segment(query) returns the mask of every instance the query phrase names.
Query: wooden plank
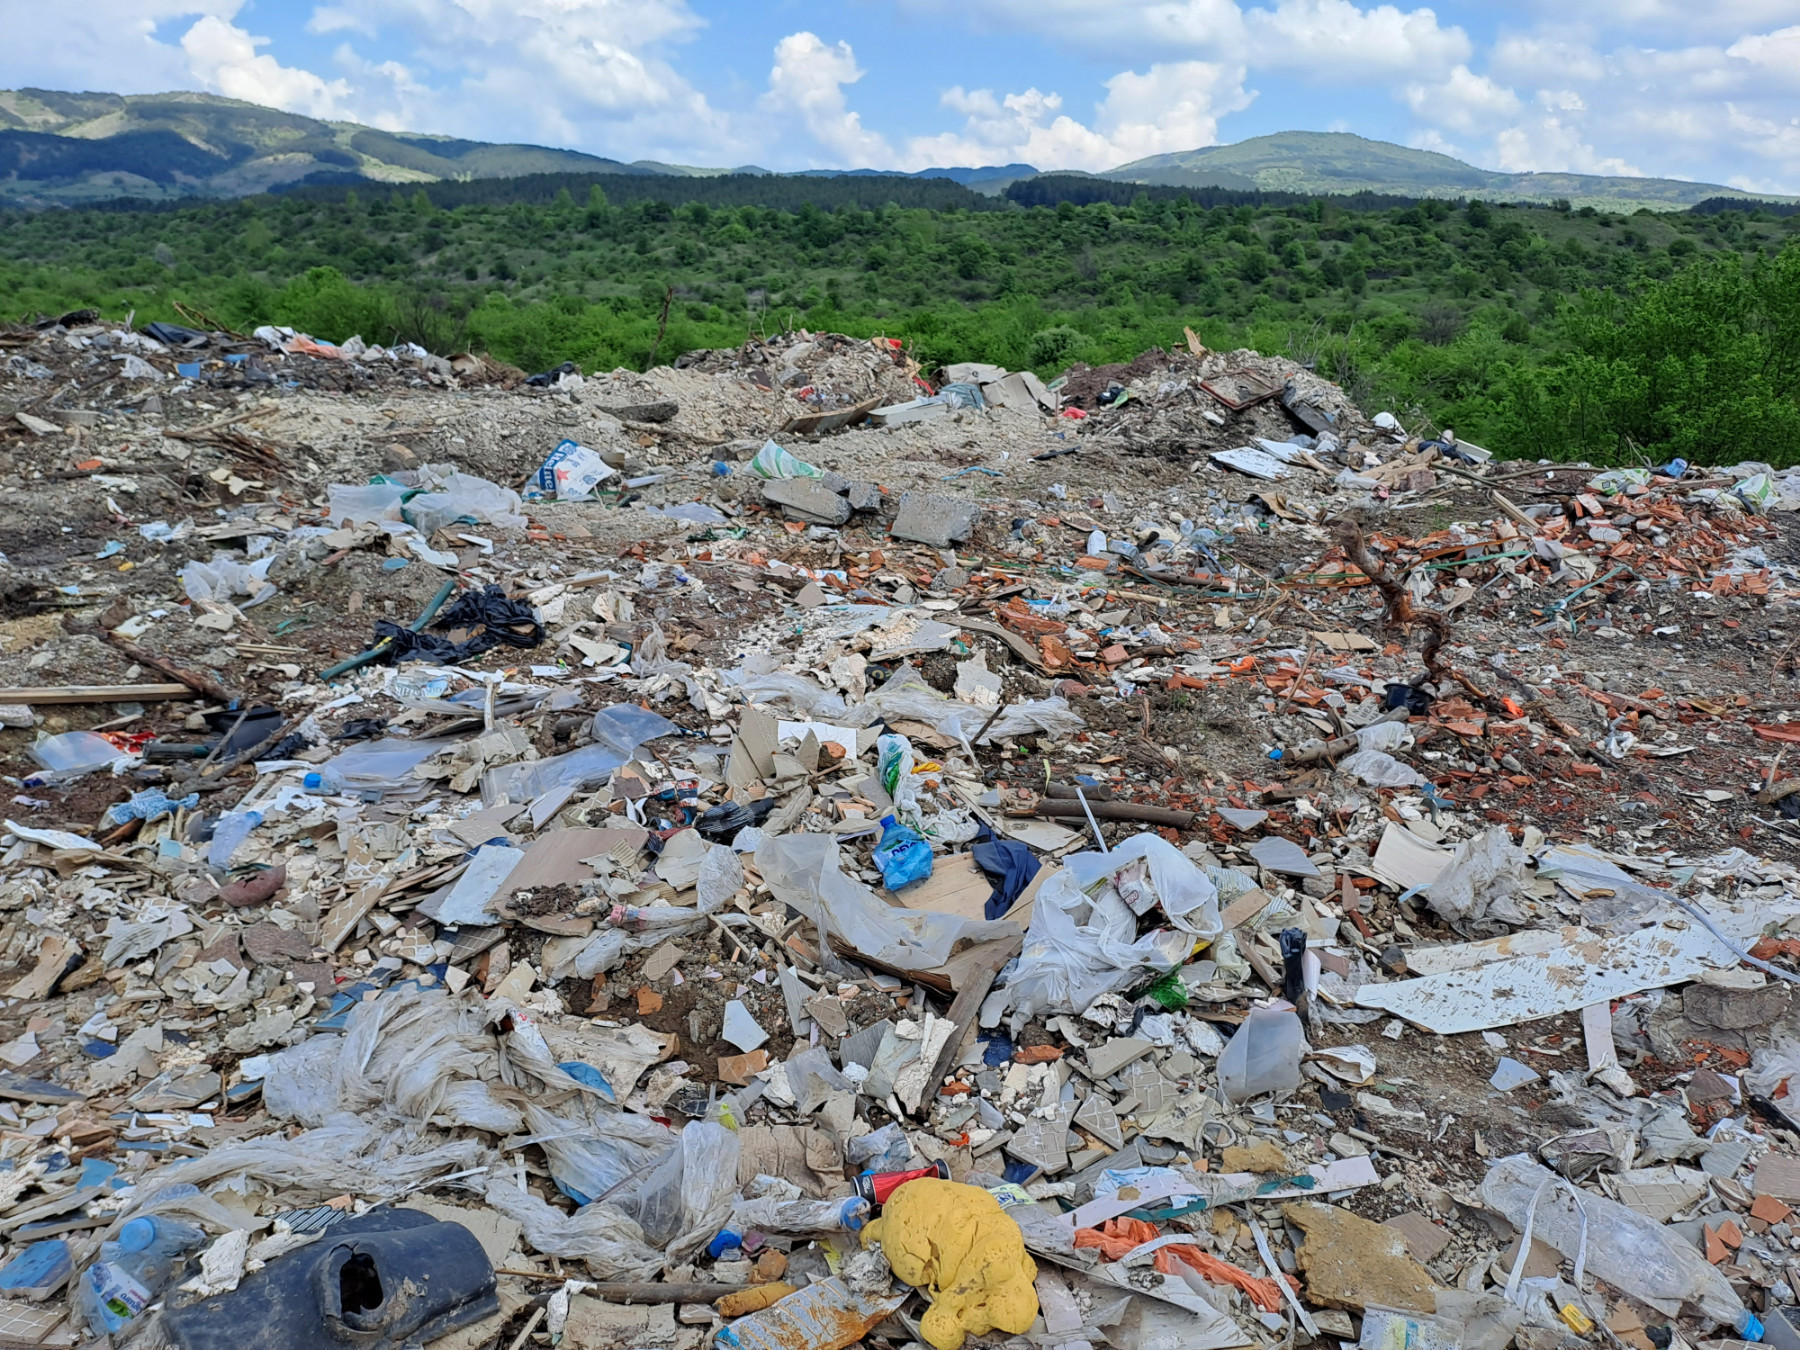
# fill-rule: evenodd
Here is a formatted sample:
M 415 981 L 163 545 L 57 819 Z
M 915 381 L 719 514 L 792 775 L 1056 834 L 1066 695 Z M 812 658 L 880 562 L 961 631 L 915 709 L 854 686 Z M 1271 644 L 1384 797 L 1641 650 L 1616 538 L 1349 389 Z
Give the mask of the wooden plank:
M 973 1026 L 981 1005 L 990 991 L 999 971 L 1012 957 L 1012 943 L 991 943 L 979 959 L 958 982 L 958 989 L 947 1015 L 953 1026 L 952 1033 L 945 1041 L 929 1073 L 915 1114 L 922 1119 L 928 1114 L 946 1076 L 962 1052 L 963 1043 Z
M 79 685 L 0 688 L 0 705 L 33 704 L 67 704 L 150 701 L 196 699 L 200 696 L 187 685 L 174 683 L 128 685 Z

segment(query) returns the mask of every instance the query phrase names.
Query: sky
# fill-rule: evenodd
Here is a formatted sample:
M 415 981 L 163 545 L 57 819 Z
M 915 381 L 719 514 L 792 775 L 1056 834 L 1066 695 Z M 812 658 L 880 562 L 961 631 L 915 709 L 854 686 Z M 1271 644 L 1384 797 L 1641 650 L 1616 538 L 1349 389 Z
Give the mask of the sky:
M 1343 0 L 503 0 L 83 0 L 79 6 L 0 0 L 0 86 L 139 93 L 198 89 L 318 116 L 401 130 L 568 147 L 618 159 L 778 169 L 1030 164 L 1040 169 L 1104 170 L 1140 158 L 1286 130 L 1343 131 L 1448 153 L 1486 168 L 1680 177 L 1769 192 L 1800 193 L 1800 0 L 1521 0 L 1414 7 Z

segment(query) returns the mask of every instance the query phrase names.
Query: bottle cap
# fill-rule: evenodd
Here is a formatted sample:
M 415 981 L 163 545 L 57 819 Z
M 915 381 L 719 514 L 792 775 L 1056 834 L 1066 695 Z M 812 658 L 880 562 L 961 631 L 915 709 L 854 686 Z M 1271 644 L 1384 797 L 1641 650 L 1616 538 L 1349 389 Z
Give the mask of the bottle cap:
M 116 1240 L 119 1246 L 126 1251 L 146 1251 L 156 1239 L 156 1225 L 154 1219 L 147 1217 L 141 1217 L 129 1221 L 122 1227 Z

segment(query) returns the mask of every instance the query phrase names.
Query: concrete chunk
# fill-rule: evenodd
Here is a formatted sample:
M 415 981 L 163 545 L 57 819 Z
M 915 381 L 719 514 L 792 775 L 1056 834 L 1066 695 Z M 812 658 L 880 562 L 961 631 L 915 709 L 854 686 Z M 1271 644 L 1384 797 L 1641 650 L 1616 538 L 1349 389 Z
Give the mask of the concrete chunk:
M 853 511 L 874 511 L 880 508 L 882 500 L 882 491 L 877 483 L 866 481 L 852 481 L 846 490 L 847 499 Z
M 907 492 L 901 496 L 897 515 L 891 529 L 893 536 L 941 548 L 969 539 L 978 520 L 980 509 L 978 504 L 938 494 Z
M 763 486 L 764 502 L 780 506 L 790 518 L 812 523 L 837 526 L 847 522 L 851 513 L 850 503 L 815 480 L 808 478 L 770 481 Z

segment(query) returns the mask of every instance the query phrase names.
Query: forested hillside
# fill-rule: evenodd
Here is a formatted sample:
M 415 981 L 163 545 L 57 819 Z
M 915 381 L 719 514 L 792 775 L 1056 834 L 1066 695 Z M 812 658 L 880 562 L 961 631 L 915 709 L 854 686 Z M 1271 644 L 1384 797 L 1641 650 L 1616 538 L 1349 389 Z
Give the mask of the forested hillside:
M 1359 404 L 1416 412 L 1507 454 L 1629 458 L 1635 453 L 1800 459 L 1800 218 L 1737 211 L 1657 215 L 1434 201 L 1366 206 L 1325 198 L 1258 205 L 1213 205 L 1165 188 L 1128 200 L 1029 206 L 983 199 L 982 209 L 876 206 L 868 195 L 833 210 L 765 195 L 776 206 L 610 199 L 599 188 L 545 202 L 471 202 L 445 210 L 422 191 L 322 200 L 265 197 L 171 208 L 0 213 L 0 313 L 12 316 L 93 304 L 112 314 L 170 318 L 178 298 L 236 326 L 278 320 L 325 337 L 414 338 L 440 350 L 471 344 L 533 370 L 572 358 L 588 369 L 643 365 L 670 302 L 661 358 L 792 324 L 906 338 L 926 361 L 977 358 L 1054 375 L 1071 360 L 1118 361 L 1195 329 L 1208 345 L 1292 352 L 1349 386 Z M 906 183 L 901 190 L 964 191 L 950 183 Z M 793 180 L 764 180 L 766 194 L 794 193 Z

